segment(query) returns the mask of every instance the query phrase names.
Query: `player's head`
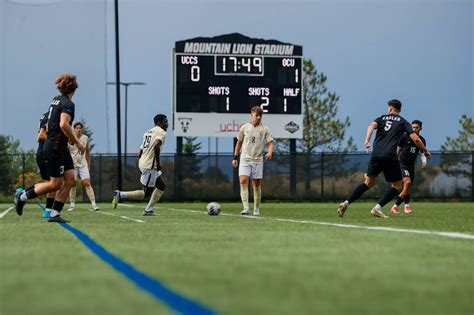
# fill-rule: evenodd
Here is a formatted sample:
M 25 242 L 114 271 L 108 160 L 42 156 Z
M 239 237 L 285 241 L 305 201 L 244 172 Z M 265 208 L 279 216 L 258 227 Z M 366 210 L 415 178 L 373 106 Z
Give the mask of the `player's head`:
M 251 108 L 252 122 L 252 124 L 256 125 L 260 124 L 260 123 L 262 119 L 263 113 L 263 109 L 259 106 L 255 106 Z
M 71 74 L 63 74 L 59 75 L 55 82 L 56 84 L 57 89 L 59 90 L 62 95 L 71 96 L 73 95 L 75 91 L 78 87 L 77 80 L 76 76 Z
M 83 135 L 82 134 L 84 126 L 82 122 L 76 122 L 73 126 L 77 136 Z
M 401 112 L 402 104 L 399 100 L 395 99 L 391 99 L 393 100 L 388 101 L 388 109 L 389 113 L 399 113 Z
M 154 122 L 155 126 L 159 126 L 164 130 L 166 131 L 168 127 L 168 123 L 167 116 L 162 114 L 157 114 L 154 118 Z
M 422 122 L 419 120 L 413 120 L 412 123 L 412 127 L 414 132 L 418 134 L 419 134 L 419 133 L 422 129 Z

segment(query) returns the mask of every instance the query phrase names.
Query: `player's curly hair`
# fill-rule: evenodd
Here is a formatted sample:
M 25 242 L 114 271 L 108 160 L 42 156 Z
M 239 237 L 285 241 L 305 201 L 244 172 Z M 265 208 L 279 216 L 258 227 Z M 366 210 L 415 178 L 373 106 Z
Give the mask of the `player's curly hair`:
M 69 94 L 75 92 L 75 91 L 78 87 L 77 80 L 76 76 L 72 74 L 63 74 L 59 75 L 55 82 L 58 90 L 63 94 Z

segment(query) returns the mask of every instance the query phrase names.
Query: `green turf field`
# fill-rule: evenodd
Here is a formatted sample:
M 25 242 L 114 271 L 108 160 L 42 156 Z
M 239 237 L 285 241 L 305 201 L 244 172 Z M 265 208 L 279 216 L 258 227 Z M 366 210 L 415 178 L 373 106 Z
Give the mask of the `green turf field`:
M 474 203 L 413 203 L 414 213 L 409 215 L 402 214 L 385 219 L 372 218 L 369 213 L 372 203 L 356 203 L 349 208 L 344 219 L 336 218 L 337 204 L 297 203 L 263 203 L 260 218 L 238 216 L 241 205 L 236 203 L 222 204 L 223 212 L 218 216 L 207 216 L 204 203 L 159 204 L 157 217 L 141 217 L 143 204 L 131 204 L 112 210 L 110 204 L 101 204 L 101 213 L 88 211 L 85 203 L 73 212 L 64 211 L 63 216 L 73 221 L 69 224 L 86 234 L 110 252 L 178 293 L 202 304 L 219 314 L 474 314 Z M 40 210 L 33 204 L 28 204 L 21 218 L 12 210 L 0 219 L 0 314 L 59 314 L 63 315 L 108 314 L 174 314 L 165 303 L 158 302 L 102 261 L 69 232 L 55 223 L 48 223 L 40 217 Z M 415 231 L 459 232 L 453 235 L 420 234 Z M 404 229 L 410 232 L 366 229 L 362 226 Z M 3 204 L 0 208 L 0 214 L 11 206 Z M 322 222 L 341 224 L 345 226 L 319 224 Z

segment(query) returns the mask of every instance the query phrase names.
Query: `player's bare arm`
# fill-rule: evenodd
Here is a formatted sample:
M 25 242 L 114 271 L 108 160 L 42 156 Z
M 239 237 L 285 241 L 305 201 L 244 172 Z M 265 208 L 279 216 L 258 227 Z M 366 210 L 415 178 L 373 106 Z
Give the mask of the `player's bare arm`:
M 424 155 L 426 158 L 430 158 L 431 156 L 430 152 L 428 150 L 425 146 L 421 139 L 420 138 L 416 133 L 412 133 L 411 132 L 410 137 L 415 144 L 422 150 Z
M 87 143 L 85 151 L 87 164 L 88 164 L 89 170 L 91 167 L 91 158 L 90 147 L 89 143 Z
M 160 162 L 160 148 L 162 144 L 162 142 L 161 140 L 157 140 L 155 145 L 154 147 L 155 159 L 157 167 L 157 170 L 161 170 L 162 168 Z
M 238 157 L 240 153 L 243 141 L 239 140 L 238 139 L 235 149 L 234 154 L 234 158 L 232 162 L 233 167 L 236 168 L 237 168 L 238 164 Z
M 47 130 L 45 128 L 41 128 L 38 133 L 37 136 L 37 140 L 38 142 L 42 142 L 46 141 L 47 137 Z
M 271 160 L 272 159 L 273 151 L 273 141 L 269 141 L 267 145 L 268 147 L 268 151 L 265 155 L 265 159 L 267 160 Z
M 376 123 L 375 121 L 370 124 L 369 125 L 366 133 L 365 144 L 364 143 L 366 151 L 371 149 L 371 145 L 370 140 L 374 130 L 375 129 L 378 127 L 377 121 Z
M 61 130 L 65 133 L 67 137 L 73 141 L 76 145 L 78 149 L 81 154 L 84 154 L 85 150 L 84 146 L 82 144 L 78 139 L 75 134 L 70 124 L 71 117 L 69 114 L 65 113 L 61 113 L 60 120 L 60 126 Z

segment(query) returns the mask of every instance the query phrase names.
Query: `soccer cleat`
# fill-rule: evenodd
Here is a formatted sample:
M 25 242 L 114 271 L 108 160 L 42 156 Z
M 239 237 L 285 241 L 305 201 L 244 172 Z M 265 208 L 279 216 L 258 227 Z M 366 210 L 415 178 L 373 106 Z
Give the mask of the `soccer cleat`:
M 42 218 L 48 218 L 51 211 L 52 210 L 46 209 L 43 211 Z
M 411 214 L 412 212 L 412 208 L 409 206 L 405 206 L 404 209 L 405 214 Z
M 375 208 L 375 207 L 371 210 L 371 214 L 376 217 L 383 218 L 389 218 L 388 216 L 384 215 L 382 211 Z
M 92 207 L 94 211 L 98 211 L 101 209 L 96 205 L 95 205 Z
M 391 213 L 394 214 L 398 214 L 401 212 L 398 211 L 398 207 L 397 206 L 393 206 L 391 209 Z
M 151 211 L 145 211 L 143 212 L 143 216 L 156 216 L 156 215 L 153 210 L 149 210 Z
M 120 197 L 120 192 L 119 190 L 115 190 L 113 193 L 113 197 L 112 204 L 113 209 L 116 209 L 119 202 L 120 203 L 122 201 Z
M 18 215 L 21 216 L 23 211 L 23 208 L 25 204 L 25 202 L 20 199 L 21 196 L 24 191 L 22 188 L 18 188 L 15 193 L 13 202 L 14 200 L 15 209 Z
M 243 209 L 240 214 L 243 215 L 250 215 L 250 211 L 247 209 Z
M 63 218 L 59 215 L 53 217 L 49 215 L 48 218 L 48 222 L 62 223 L 66 223 L 70 222 L 70 221 Z
M 338 208 L 337 213 L 338 217 L 342 217 L 341 218 L 345 215 L 344 214 L 348 207 L 348 204 L 345 202 L 344 202 L 340 204 Z
M 259 209 L 254 209 L 253 211 L 253 215 L 256 216 L 260 216 L 260 212 Z

